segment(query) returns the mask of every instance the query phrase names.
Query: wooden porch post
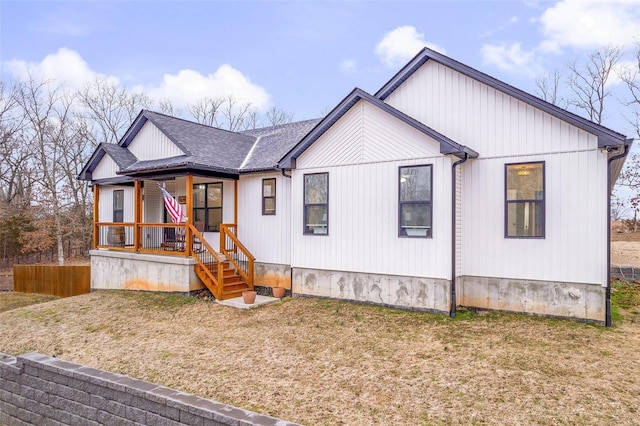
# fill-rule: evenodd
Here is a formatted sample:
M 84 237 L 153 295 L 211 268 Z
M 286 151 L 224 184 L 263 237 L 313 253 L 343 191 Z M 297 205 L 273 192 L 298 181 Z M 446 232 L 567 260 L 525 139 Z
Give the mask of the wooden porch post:
M 237 227 L 238 223 L 238 180 L 234 180 L 234 223 Z M 237 232 L 237 228 L 236 229 L 236 234 Z
M 99 200 L 100 186 L 97 184 L 93 184 L 93 196 L 94 200 L 93 211 L 93 239 L 92 248 L 96 250 L 99 243 L 99 226 L 97 225 L 99 221 Z
M 185 251 L 185 255 L 188 257 L 192 255 L 192 243 L 193 237 L 191 229 L 191 225 L 193 224 L 193 175 L 187 173 L 186 180 L 186 215 L 187 219 L 186 224 L 185 245 L 186 245 Z
M 140 247 L 141 235 L 141 230 L 140 225 L 142 221 L 142 197 L 141 180 L 136 179 L 134 183 L 134 252 L 138 252 Z

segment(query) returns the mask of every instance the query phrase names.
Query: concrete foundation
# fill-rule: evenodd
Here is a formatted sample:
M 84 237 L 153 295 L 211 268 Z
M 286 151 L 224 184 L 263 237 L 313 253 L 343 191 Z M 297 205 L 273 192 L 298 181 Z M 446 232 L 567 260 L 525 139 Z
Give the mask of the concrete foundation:
M 256 286 L 271 287 L 282 287 L 286 289 L 291 289 L 291 268 L 289 265 L 268 263 L 254 262 L 254 283 Z
M 441 279 L 362 273 L 293 268 L 293 295 L 306 295 L 358 301 L 395 307 L 415 309 L 443 313 L 448 313 L 450 304 L 450 281 Z
M 496 310 L 518 312 L 557 317 L 565 317 L 598 322 L 605 322 L 605 288 L 596 284 L 589 284 L 510 279 L 467 276 L 457 278 L 457 303 L 462 306 Z
M 118 289 L 189 293 L 187 292 L 204 288 L 203 284 L 197 276 L 194 269 L 196 261 L 190 258 L 175 256 L 156 255 L 102 250 L 91 250 L 90 254 L 91 258 L 91 290 L 106 289 Z

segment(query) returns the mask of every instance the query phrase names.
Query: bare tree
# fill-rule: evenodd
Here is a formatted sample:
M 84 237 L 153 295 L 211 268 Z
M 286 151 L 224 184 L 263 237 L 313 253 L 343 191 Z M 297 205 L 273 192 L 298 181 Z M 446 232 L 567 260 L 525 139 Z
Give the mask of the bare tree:
M 621 72 L 620 76 L 622 80 L 628 88 L 628 93 L 627 98 L 622 100 L 623 105 L 627 107 L 629 110 L 625 117 L 634 130 L 638 138 L 640 138 L 640 42 L 636 43 L 635 61 L 633 66 L 626 69 Z
M 629 208 L 626 204 L 616 193 L 615 188 L 611 197 L 611 218 L 616 221 L 621 220 L 627 217 L 630 212 Z
M 4 82 L 0 81 L 0 199 L 9 205 L 18 197 L 25 198 L 26 192 L 30 187 L 29 160 L 31 156 L 27 146 L 23 144 L 20 137 L 25 127 L 25 120 L 18 102 L 21 88 L 19 82 L 7 88 Z
M 206 97 L 188 106 L 189 111 L 193 117 L 198 123 L 216 127 L 219 127 L 219 115 L 221 107 L 225 100 L 225 99 L 221 97 L 217 98 Z
M 233 95 L 229 95 L 224 100 L 223 114 L 227 121 L 228 130 L 233 131 L 238 131 L 242 129 L 244 121 L 245 121 L 247 114 L 251 107 L 251 103 L 238 104 Z
M 562 108 L 568 108 L 569 102 L 560 94 L 560 89 L 562 77 L 562 73 L 558 70 L 554 70 L 551 74 L 546 74 L 536 79 L 535 82 L 537 89 L 535 94 L 542 99 L 552 104 Z
M 44 210 L 52 214 L 54 232 L 59 264 L 64 265 L 64 252 L 63 239 L 65 231 L 63 225 L 66 220 L 65 213 L 74 205 L 73 200 L 76 190 L 77 161 L 83 161 L 82 155 L 79 159 L 72 158 L 84 151 L 82 144 L 87 142 L 86 126 L 78 126 L 73 111 L 75 97 L 64 92 L 61 86 L 52 87 L 52 82 L 37 82 L 31 78 L 22 87 L 18 102 L 22 108 L 28 127 L 24 134 L 24 140 L 32 150 L 34 163 L 38 170 L 37 186 L 40 190 L 38 196 L 34 201 Z
M 293 121 L 294 113 L 292 112 L 288 112 L 281 108 L 278 108 L 274 106 L 267 110 L 266 115 L 268 125 L 273 126 L 284 124 L 288 124 Z
M 243 130 L 250 130 L 262 127 L 262 122 L 261 124 L 259 112 L 256 108 L 250 108 L 247 112 L 242 126 Z
M 173 105 L 170 99 L 166 98 L 165 98 L 158 100 L 159 112 L 168 115 L 174 116 L 180 113 L 178 110 L 174 109 Z
M 618 47 L 605 47 L 591 53 L 588 57 L 585 63 L 581 65 L 574 61 L 568 65 L 569 70 L 568 85 L 574 96 L 570 103 L 574 107 L 592 121 L 602 125 L 604 117 L 605 101 L 612 94 L 608 83 L 614 68 L 621 58 L 621 49 Z
M 97 77 L 92 83 L 86 83 L 78 93 L 79 99 L 86 112 L 86 117 L 91 120 L 94 128 L 90 134 L 94 135 L 92 143 L 96 145 L 101 142 L 117 143 L 130 124 L 135 118 L 141 109 L 150 108 L 152 101 L 145 93 L 131 93 L 124 87 L 119 87 L 114 83 Z

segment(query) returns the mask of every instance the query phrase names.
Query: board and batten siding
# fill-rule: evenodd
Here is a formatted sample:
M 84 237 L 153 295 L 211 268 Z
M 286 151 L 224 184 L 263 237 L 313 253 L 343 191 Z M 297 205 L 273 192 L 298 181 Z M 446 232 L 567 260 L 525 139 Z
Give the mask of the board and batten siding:
M 413 128 L 366 102 L 361 101 L 355 105 L 306 151 L 297 160 L 297 168 L 293 171 L 292 188 L 292 267 L 329 270 L 450 279 L 451 271 L 451 159 L 439 154 L 439 144 Z M 398 210 L 399 166 L 433 164 L 433 238 L 399 238 L 398 233 Z M 303 174 L 329 172 L 329 215 L 328 236 L 303 234 Z
M 478 152 L 482 158 L 498 156 L 506 157 L 592 149 L 597 149 L 597 140 L 595 136 L 511 96 L 434 61 L 430 59 L 385 99 L 387 103 L 460 144 L 468 146 Z
M 238 203 L 238 235 L 240 240 L 256 258 L 256 262 L 272 263 L 290 265 L 291 259 L 291 185 L 290 178 L 283 177 L 281 173 L 271 173 L 269 174 L 261 174 L 241 175 L 238 187 L 239 196 Z M 276 215 L 262 215 L 262 183 L 264 178 L 276 178 Z
M 538 156 L 480 159 L 468 162 L 463 169 L 465 186 L 463 199 L 462 240 L 462 275 L 597 284 L 605 285 L 607 274 L 606 260 L 607 186 L 607 164 L 606 155 L 599 152 L 581 152 Z M 505 163 L 527 162 L 530 161 L 545 161 L 545 239 L 505 238 L 505 171 Z
M 118 176 L 116 172 L 120 169 L 112 158 L 107 154 L 105 154 L 100 161 L 92 173 L 92 179 L 95 180 L 111 178 Z
M 140 130 L 128 147 L 129 151 L 141 161 L 151 160 L 174 157 L 186 154 L 177 146 L 159 129 L 151 122 L 147 121 Z
M 134 190 L 132 186 L 101 185 L 99 188 L 100 193 L 99 198 L 99 222 L 113 222 L 113 192 L 116 190 L 123 190 L 124 200 L 123 222 L 134 222 Z
M 146 223 L 162 223 L 163 221 L 164 202 L 163 197 L 158 185 L 155 181 L 145 181 L 143 191 L 144 196 L 143 207 L 143 221 Z M 166 188 L 171 191 L 173 188 Z
M 606 155 L 599 151 L 595 136 L 532 106 L 430 59 L 404 82 L 384 101 L 457 142 L 470 147 L 480 153 L 480 158 L 463 163 L 462 266 L 461 275 L 605 284 L 606 280 L 607 196 Z M 504 164 L 545 160 L 546 204 L 546 237 L 542 239 L 505 239 L 504 234 L 505 213 Z

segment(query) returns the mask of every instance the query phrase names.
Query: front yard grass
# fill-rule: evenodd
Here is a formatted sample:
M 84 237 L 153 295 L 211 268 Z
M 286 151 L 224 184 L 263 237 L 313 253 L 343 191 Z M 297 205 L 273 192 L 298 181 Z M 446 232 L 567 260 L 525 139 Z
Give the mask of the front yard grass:
M 204 300 L 172 295 L 130 292 L 98 292 L 0 312 L 0 351 L 15 355 L 34 351 L 168 386 L 222 402 L 309 425 L 430 424 L 637 424 L 640 417 L 640 327 L 636 324 L 637 306 L 615 298 L 634 290 L 614 287 L 614 298 L 620 316 L 612 328 L 576 322 L 493 312 L 462 311 L 458 318 L 319 299 L 295 298 L 250 311 L 232 309 Z M 0 293 L 0 307 L 7 296 L 11 294 Z

